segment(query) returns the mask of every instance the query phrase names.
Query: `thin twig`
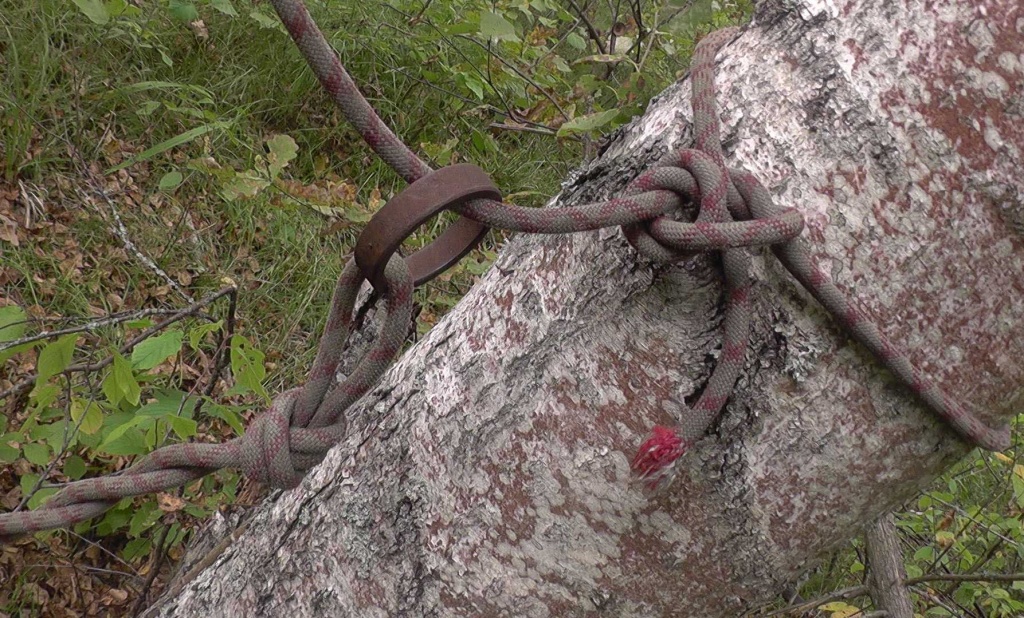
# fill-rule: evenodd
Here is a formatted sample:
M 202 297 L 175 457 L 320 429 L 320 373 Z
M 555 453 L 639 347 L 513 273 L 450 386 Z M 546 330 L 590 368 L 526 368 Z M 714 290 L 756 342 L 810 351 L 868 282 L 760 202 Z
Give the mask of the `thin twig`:
M 175 313 L 167 319 L 147 329 L 119 348 L 119 353 L 124 354 L 130 352 L 134 347 L 152 335 L 185 318 L 197 314 L 202 309 L 223 296 L 233 293 L 238 289 L 232 285 L 216 292 Z M 27 376 L 13 386 L 0 393 L 0 400 L 19 395 L 29 389 L 38 378 L 38 373 L 34 373 Z M 68 366 L 62 373 L 66 375 L 71 373 L 97 371 L 104 368 L 114 361 L 112 355 L 96 363 L 79 363 Z
M 143 318 L 156 315 L 168 315 L 173 313 L 177 310 L 148 308 L 135 311 L 112 314 L 75 326 L 57 330 L 43 331 L 37 334 L 0 344 L 0 352 L 29 343 L 59 337 L 64 335 L 85 332 L 93 333 L 97 329 Z M 30 323 L 30 319 L 21 323 Z
M 642 73 L 644 66 L 657 42 L 659 31 L 661 12 L 660 7 L 656 7 L 653 18 L 653 24 L 650 30 L 650 37 L 647 41 L 646 46 L 643 46 L 643 51 L 642 55 L 638 52 L 638 56 L 636 68 L 637 73 Z M 642 35 L 638 37 L 637 45 L 640 46 L 644 38 Z
M 576 3 L 575 0 L 568 0 L 569 3 L 583 22 L 591 38 L 595 43 L 600 53 L 605 55 L 606 49 L 600 36 L 600 35 L 585 13 L 585 9 L 581 9 Z
M 1024 573 L 1001 574 L 997 573 L 978 573 L 974 574 L 934 574 L 911 578 L 904 580 L 904 585 L 913 585 L 933 581 L 967 582 L 974 581 L 996 581 L 1005 582 L 1024 581 Z
M 131 571 L 130 575 L 133 577 L 140 577 L 135 567 L 118 555 L 105 547 L 101 544 L 77 533 L 72 528 L 66 531 L 71 535 L 77 538 L 77 540 L 86 544 L 92 547 L 101 553 L 106 555 L 115 562 L 119 563 Z
M 861 585 L 842 589 L 815 599 L 774 611 L 764 616 L 764 618 L 808 611 L 832 601 L 853 598 L 869 594 L 868 586 Z M 1024 581 L 1024 573 L 1004 574 L 988 573 L 969 575 L 952 575 L 936 574 L 910 578 L 903 581 L 904 585 L 910 586 L 933 581 L 1002 581 L 1007 582 Z M 955 615 L 957 614 L 933 595 L 921 591 L 917 591 L 928 596 L 932 602 L 945 608 Z
M 916 594 L 920 595 L 932 603 L 944 609 L 952 616 L 959 616 L 964 617 L 965 615 L 962 608 L 958 609 L 951 606 L 930 591 L 921 589 L 915 589 Z
M 426 0 L 426 1 L 421 8 L 409 21 L 411 26 L 415 26 L 419 21 L 430 6 L 433 0 Z
M 518 126 L 495 122 L 488 125 L 489 128 L 511 131 L 528 132 L 551 136 L 558 134 L 554 129 L 537 127 L 523 126 Z
M 72 402 L 71 389 L 71 382 L 70 378 L 66 381 L 65 406 L 65 423 L 62 447 L 49 461 L 46 468 L 38 475 L 31 489 L 25 492 L 18 505 L 14 508 L 13 512 L 22 511 L 31 499 L 43 486 L 44 481 L 49 477 L 57 463 L 69 447 L 71 438 L 77 434 L 86 417 L 85 412 L 75 424 L 72 432 L 68 431 L 67 417 L 70 417 L 70 407 Z M 85 407 L 86 411 L 95 401 L 95 389 L 90 388 L 91 397 Z
M 530 70 L 533 71 L 543 62 L 549 57 L 554 54 L 557 49 L 575 30 L 582 20 L 577 18 L 575 22 L 569 27 L 565 31 L 550 48 L 547 52 L 540 56 L 530 64 Z
M 165 525 L 161 530 L 159 536 L 154 545 L 154 549 L 155 555 L 151 569 L 139 592 L 139 594 L 132 606 L 129 615 L 134 616 L 138 616 L 143 610 L 153 583 L 159 571 L 166 553 L 164 546 L 170 527 Z
M 780 616 L 792 613 L 808 611 L 835 600 L 848 599 L 866 595 L 869 591 L 867 586 L 862 585 L 837 590 L 831 593 L 803 603 L 776 610 L 764 616 L 764 618 L 770 618 L 774 616 Z
M 230 341 L 234 333 L 237 304 L 237 287 L 229 295 L 229 305 L 224 327 L 220 332 L 217 348 L 217 358 L 214 369 L 204 390 L 204 397 L 198 401 L 193 413 L 197 416 L 206 401 L 205 397 L 211 396 L 216 387 L 219 377 L 228 364 L 230 357 Z
M 495 89 L 491 83 L 487 81 L 487 77 L 477 66 L 478 63 L 471 60 L 463 51 L 460 47 L 453 42 L 446 32 L 437 26 L 430 19 L 423 19 L 422 23 L 434 30 L 445 44 L 461 57 L 476 74 L 490 86 L 505 108 L 507 115 L 514 118 L 515 114 L 510 104 L 500 90 Z M 377 2 L 383 7 L 391 10 L 410 20 L 410 15 L 398 8 L 386 2 Z
M 569 120 L 570 117 L 553 96 L 542 86 L 513 64 L 494 52 L 486 45 L 467 35 L 456 35 L 456 36 L 479 46 L 489 54 L 505 66 L 514 72 L 522 79 L 543 95 L 559 112 L 565 120 Z
M 1002 534 L 986 523 L 979 520 L 957 505 L 949 503 L 934 495 L 930 495 L 929 497 L 939 503 L 947 507 L 956 511 L 970 522 L 975 524 L 987 532 L 1018 548 L 1021 547 L 1020 543 Z M 956 536 L 960 536 L 967 528 L 967 523 L 965 523 Z M 937 559 L 933 564 L 933 569 L 937 563 Z M 985 505 L 986 508 L 991 502 Z M 951 543 L 949 547 L 953 547 Z
M 86 564 L 48 564 L 34 563 L 22 565 L 22 569 L 35 568 L 40 568 L 49 569 L 60 568 L 81 569 L 88 572 L 100 573 L 113 576 L 126 577 L 138 579 L 138 575 L 132 573 L 97 567 Z
M 195 303 L 195 299 L 182 288 L 179 283 L 140 250 L 131 239 L 114 203 L 98 183 L 92 181 L 94 193 L 105 201 L 112 214 L 115 224 L 114 232 L 121 240 L 126 249 L 135 255 L 137 259 L 164 281 L 188 302 Z

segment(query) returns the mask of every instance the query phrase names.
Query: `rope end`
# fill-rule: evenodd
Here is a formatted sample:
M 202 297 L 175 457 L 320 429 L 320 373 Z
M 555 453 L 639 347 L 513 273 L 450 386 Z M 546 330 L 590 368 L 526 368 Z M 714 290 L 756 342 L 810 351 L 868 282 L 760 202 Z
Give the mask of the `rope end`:
M 649 488 L 654 489 L 663 480 L 671 476 L 676 462 L 687 450 L 689 444 L 679 437 L 673 429 L 662 426 L 655 426 L 652 430 L 651 435 L 640 447 L 632 462 L 631 467 L 634 473 L 642 480 L 646 481 Z

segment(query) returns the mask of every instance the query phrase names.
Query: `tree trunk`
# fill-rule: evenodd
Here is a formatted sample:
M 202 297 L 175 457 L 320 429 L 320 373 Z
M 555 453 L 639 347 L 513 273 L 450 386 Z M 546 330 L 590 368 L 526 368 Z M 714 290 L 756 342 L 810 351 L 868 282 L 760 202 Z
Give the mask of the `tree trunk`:
M 865 536 L 868 565 L 870 593 L 874 606 L 890 618 L 914 618 L 913 605 L 908 588 L 903 583 L 907 578 L 899 536 L 895 524 L 895 518 L 891 512 L 883 515 L 865 527 Z
M 505 616 L 735 616 L 763 602 L 874 518 L 915 494 L 969 448 L 845 335 L 766 250 L 754 252 L 754 324 L 744 374 L 715 430 L 680 460 L 681 471 L 670 487 L 652 496 L 630 478 L 629 461 L 654 424 L 669 424 L 707 379 L 719 344 L 721 275 L 716 258 L 701 255 L 671 267 L 640 261 L 617 230 L 560 237 L 516 236 L 464 300 L 397 363 L 382 383 L 351 411 L 353 431 L 301 485 L 261 507 L 244 534 L 183 590 L 153 607 L 148 615 Z M 910 350 L 913 362 L 990 419 L 1019 411 L 1024 394 L 1024 183 L 1024 102 L 1024 9 L 1014 0 L 775 0 L 762 4 L 751 28 L 719 54 L 719 96 L 727 160 L 759 176 L 778 201 L 804 212 L 816 257 L 842 289 L 858 297 L 886 334 Z M 599 158 L 566 184 L 554 207 L 613 196 L 663 152 L 689 144 L 689 80 L 670 86 Z

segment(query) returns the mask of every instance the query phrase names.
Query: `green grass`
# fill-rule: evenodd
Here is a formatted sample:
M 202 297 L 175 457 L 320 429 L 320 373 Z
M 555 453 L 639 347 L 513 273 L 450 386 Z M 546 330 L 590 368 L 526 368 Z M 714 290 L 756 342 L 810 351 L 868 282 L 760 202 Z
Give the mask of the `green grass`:
M 334 284 L 375 196 L 388 197 L 405 186 L 349 128 L 265 3 L 234 2 L 235 16 L 213 10 L 217 2 L 199 2 L 201 27 L 177 18 L 171 7 L 188 3 L 143 2 L 138 12 L 93 22 L 79 6 L 117 7 L 120 0 L 43 0 L 6 4 L 0 16 L 0 222 L 16 221 L 18 246 L 0 234 L 0 299 L 25 307 L 36 321 L 31 332 L 118 311 L 145 307 L 178 308 L 188 303 L 130 251 L 113 229 L 113 211 L 118 212 L 132 243 L 196 299 L 233 281 L 240 287 L 237 330 L 267 355 L 269 393 L 297 385 L 311 364 Z M 387 3 L 324 0 L 309 7 L 355 79 L 381 116 L 414 150 L 442 164 L 470 161 L 488 170 L 499 187 L 525 205 L 539 205 L 556 192 L 567 171 L 580 163 L 581 140 L 489 128 L 506 106 L 556 129 L 559 119 L 534 86 L 504 70 L 481 48 L 443 30 L 493 6 L 476 0 L 431 4 L 422 21 L 408 19 L 424 6 L 419 0 Z M 542 61 L 531 76 L 578 115 L 625 104 L 635 113 L 685 66 L 685 58 L 660 51 L 651 54 L 643 84 L 631 78 L 625 65 L 603 76 L 593 92 L 575 90 L 576 77 Z M 267 159 L 266 140 L 282 133 L 294 139 L 299 150 L 281 178 L 293 184 L 268 187 L 247 199 L 225 198 L 225 181 L 195 163 L 203 160 L 239 174 L 259 169 Z M 422 332 L 455 303 L 490 259 L 502 236 L 493 234 L 484 247 L 450 276 L 417 290 Z M 51 591 L 70 590 L 52 570 L 35 570 L 0 587 L 0 613 L 37 610 L 26 585 L 47 584 Z M 356 186 L 355 199 L 327 218 L 311 206 L 311 198 L 288 194 L 322 189 L 340 183 Z M 76 357 L 102 358 L 130 336 L 123 327 L 104 327 L 80 339 Z M 0 365 L 0 389 L 33 369 L 35 356 L 26 354 Z M 201 492 L 212 510 L 235 497 L 208 477 Z M 78 560 L 72 536 L 57 551 L 56 536 L 51 553 L 34 561 Z M 116 459 L 97 457 L 77 445 L 91 475 L 102 474 Z M 139 540 L 119 533 L 98 539 L 112 552 L 122 552 Z M 2 435 L 24 421 L 23 406 L 9 401 Z M 182 371 L 158 377 L 186 391 L 197 379 Z M 510 14 L 523 40 L 542 22 Z M 526 46 L 502 53 L 528 67 L 533 50 Z M 478 101 L 472 79 L 494 78 Z M 434 222 L 410 244 L 424 244 L 440 227 Z M 0 491 L 10 491 L 17 476 L 0 477 Z M 570 16 L 553 9 L 542 18 L 573 21 Z M 567 62 L 585 52 L 561 46 Z M 97 386 L 76 379 L 77 395 Z M 121 506 L 124 512 L 138 512 L 142 500 Z M 692 48 L 692 39 L 675 40 L 676 48 Z
M 140 263 L 103 257 L 103 250 L 120 244 L 109 230 L 107 205 L 100 199 L 87 206 L 81 194 L 94 197 L 104 170 L 130 156 L 210 122 L 225 126 L 127 169 L 134 184 L 129 196 L 110 193 L 135 243 L 169 273 L 185 269 L 194 275 L 191 287 L 194 295 L 220 287 L 222 278 L 229 277 L 243 286 L 240 307 L 244 331 L 273 358 L 281 359 L 282 380 L 295 379 L 308 364 L 335 278 L 354 241 L 355 227 L 332 235 L 323 216 L 298 204 L 283 205 L 273 190 L 249 200 L 222 201 L 212 180 L 184 165 L 192 157 L 214 157 L 220 164 L 246 170 L 263 154 L 262 139 L 278 132 L 290 134 L 300 146 L 290 176 L 314 183 L 333 175 L 357 183 L 364 201 L 374 187 L 386 196 L 403 185 L 361 142 L 323 92 L 288 37 L 277 28 L 263 28 L 251 19 L 204 12 L 207 40 L 162 10 L 147 9 L 147 19 L 101 26 L 92 23 L 71 3 L 46 0 L 22 4 L 4 13 L 2 50 L 6 66 L 0 86 L 4 178 L 50 186 L 56 178 L 64 178 L 63 204 L 83 215 L 68 218 L 76 239 L 94 271 L 78 279 L 61 276 L 55 258 L 4 248 L 3 261 L 21 274 L 24 285 L 12 291 L 20 302 L 45 304 L 49 313 L 80 316 L 102 301 L 103 284 L 113 278 L 127 292 L 161 285 Z M 347 28 L 353 15 L 340 9 L 316 11 L 322 24 L 379 111 L 410 143 L 441 143 L 479 129 L 479 119 L 455 113 L 446 118 L 426 108 L 441 105 L 442 94 L 395 69 L 410 64 L 411 45 L 369 45 L 371 30 Z M 550 195 L 579 150 L 543 136 L 510 133 L 498 136 L 500 151 L 470 154 L 503 186 Z M 155 188 L 164 173 L 182 170 L 185 182 L 171 195 Z M 32 275 L 55 279 L 55 290 L 41 294 L 32 283 Z M 82 167 L 92 165 L 95 183 L 83 178 Z

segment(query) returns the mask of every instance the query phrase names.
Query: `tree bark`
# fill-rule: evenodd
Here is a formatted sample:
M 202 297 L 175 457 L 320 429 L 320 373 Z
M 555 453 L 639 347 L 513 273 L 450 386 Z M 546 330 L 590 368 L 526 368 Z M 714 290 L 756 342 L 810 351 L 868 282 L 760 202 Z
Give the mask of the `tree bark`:
M 883 612 L 890 618 L 914 618 L 913 605 L 908 589 L 903 583 L 907 577 L 898 533 L 896 529 L 894 516 L 891 512 L 883 515 L 865 527 L 865 535 L 868 565 L 870 594 L 875 608 Z
M 351 411 L 353 433 L 295 490 L 284 493 L 260 509 L 244 534 L 181 592 L 157 604 L 148 615 L 511 616 L 736 616 L 766 600 L 871 520 L 918 492 L 969 448 L 846 336 L 767 251 L 755 251 L 753 303 L 756 314 L 744 375 L 714 431 L 681 460 L 681 470 L 671 487 L 651 496 L 630 478 L 629 461 L 653 425 L 670 423 L 708 378 L 719 342 L 721 276 L 716 258 L 701 255 L 672 266 L 640 261 L 617 230 L 559 237 L 517 236 L 460 304 L 398 362 L 381 384 Z M 727 160 L 759 176 L 778 201 L 803 211 L 816 257 L 843 290 L 857 296 L 885 333 L 911 351 L 912 361 L 991 419 L 1019 411 L 1024 394 L 1024 187 L 1021 176 L 1024 135 L 1024 11 L 1016 0 L 772 0 L 760 6 L 752 27 L 719 54 L 719 96 Z M 689 80 L 671 86 L 590 165 L 567 181 L 553 208 L 613 196 L 663 152 L 689 144 Z

